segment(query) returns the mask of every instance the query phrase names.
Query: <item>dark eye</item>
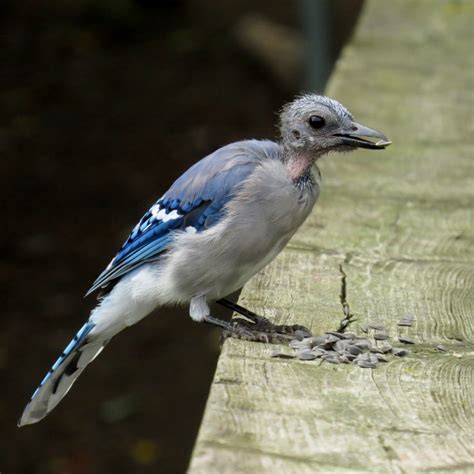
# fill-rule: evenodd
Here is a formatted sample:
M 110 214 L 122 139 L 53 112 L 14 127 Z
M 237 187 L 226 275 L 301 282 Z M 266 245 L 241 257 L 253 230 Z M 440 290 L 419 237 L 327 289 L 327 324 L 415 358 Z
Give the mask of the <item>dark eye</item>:
M 309 125 L 314 129 L 318 129 L 322 128 L 325 124 L 325 120 L 323 117 L 315 115 L 311 115 L 309 119 Z

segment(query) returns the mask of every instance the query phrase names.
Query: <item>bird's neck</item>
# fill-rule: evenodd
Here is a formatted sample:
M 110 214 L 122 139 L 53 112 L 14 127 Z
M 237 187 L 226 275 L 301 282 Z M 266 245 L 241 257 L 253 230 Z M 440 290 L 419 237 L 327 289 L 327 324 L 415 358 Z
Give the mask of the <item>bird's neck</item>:
M 283 157 L 283 162 L 286 166 L 290 177 L 294 183 L 298 183 L 307 176 L 310 174 L 310 170 L 316 159 L 320 156 L 316 153 L 303 150 L 297 150 L 289 148 L 284 148 Z

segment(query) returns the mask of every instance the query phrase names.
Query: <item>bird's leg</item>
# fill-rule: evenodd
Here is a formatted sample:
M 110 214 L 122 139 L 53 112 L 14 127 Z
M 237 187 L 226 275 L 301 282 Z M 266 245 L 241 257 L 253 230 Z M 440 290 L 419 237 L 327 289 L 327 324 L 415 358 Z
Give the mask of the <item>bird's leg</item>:
M 234 323 L 244 324 L 247 329 L 251 331 L 255 331 L 270 334 L 268 335 L 276 334 L 293 338 L 297 330 L 310 337 L 312 334 L 308 328 L 300 325 L 276 325 L 266 318 L 258 315 L 251 311 L 225 298 L 216 302 L 240 314 L 252 322 L 251 324 L 236 320 Z M 287 341 L 286 337 L 283 339 Z
M 262 328 L 269 327 L 273 325 L 270 320 L 262 316 L 260 316 L 249 310 L 229 300 L 224 298 L 216 301 L 223 306 L 233 311 L 238 313 L 254 323 L 257 327 Z

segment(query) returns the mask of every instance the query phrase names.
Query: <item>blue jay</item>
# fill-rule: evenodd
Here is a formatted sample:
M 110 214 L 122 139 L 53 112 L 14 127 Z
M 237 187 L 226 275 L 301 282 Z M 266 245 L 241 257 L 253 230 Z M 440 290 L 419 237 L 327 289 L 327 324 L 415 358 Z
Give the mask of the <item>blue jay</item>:
M 232 335 L 258 340 L 267 335 L 284 337 L 300 326 L 275 326 L 269 321 L 229 301 L 226 297 L 240 288 L 254 275 L 274 259 L 309 215 L 318 197 L 320 189 L 320 174 L 315 161 L 329 152 L 346 152 L 357 148 L 382 149 L 391 144 L 382 133 L 354 122 L 352 116 L 344 106 L 329 97 L 310 94 L 298 97 L 283 108 L 280 114 L 280 141 L 244 140 L 224 146 L 195 164 L 173 183 L 170 189 L 149 209 L 134 228 L 117 254 L 96 280 L 87 294 L 101 290 L 99 302 L 84 325 L 65 349 L 36 390 L 18 422 L 19 426 L 38 422 L 56 407 L 88 364 L 96 358 L 114 335 L 139 321 L 161 305 L 188 304 L 191 319 L 218 326 Z M 208 303 L 216 301 L 244 315 L 248 321 L 227 322 L 211 315 Z

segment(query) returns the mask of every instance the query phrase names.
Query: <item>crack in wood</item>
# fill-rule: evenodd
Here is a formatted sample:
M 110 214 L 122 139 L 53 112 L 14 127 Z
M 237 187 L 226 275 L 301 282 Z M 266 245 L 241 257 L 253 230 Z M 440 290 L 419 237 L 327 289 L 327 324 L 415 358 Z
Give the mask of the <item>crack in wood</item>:
M 342 262 L 339 266 L 339 271 L 341 275 L 341 286 L 339 298 L 341 304 L 344 317 L 340 322 L 340 324 L 337 330 L 339 332 L 344 332 L 351 323 L 356 321 L 351 311 L 347 298 L 347 275 L 344 270 Z M 347 254 L 344 260 L 345 264 L 349 262 L 352 256 L 349 254 Z

